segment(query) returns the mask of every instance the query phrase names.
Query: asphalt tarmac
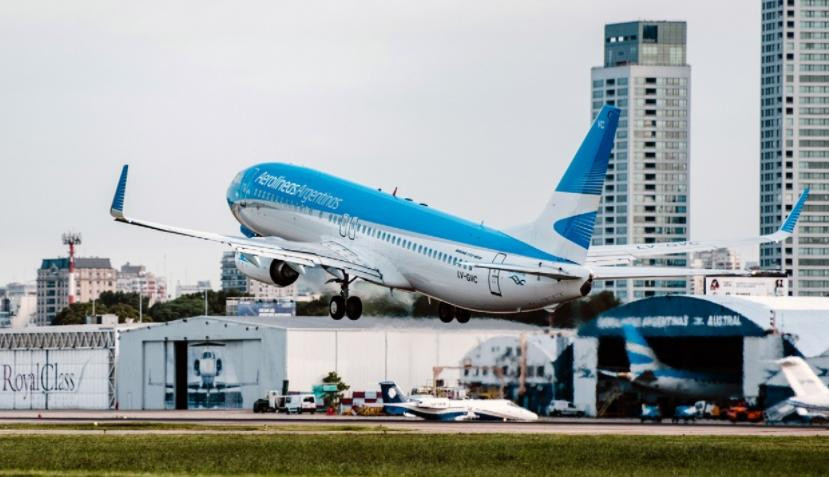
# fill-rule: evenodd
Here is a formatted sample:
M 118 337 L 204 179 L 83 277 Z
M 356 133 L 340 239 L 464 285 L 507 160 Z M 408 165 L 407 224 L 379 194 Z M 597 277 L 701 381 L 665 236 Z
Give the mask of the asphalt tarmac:
M 57 424 L 62 423 L 150 422 L 163 423 L 189 423 L 211 425 L 252 425 L 297 426 L 297 432 L 314 433 L 313 426 L 320 426 L 320 432 L 331 432 L 330 425 L 343 425 L 382 426 L 388 430 L 422 433 L 512 433 L 590 435 L 657 435 L 674 436 L 678 435 L 799 436 L 820 436 L 829 437 L 829 426 L 799 426 L 740 423 L 736 424 L 722 421 L 699 421 L 695 423 L 680 424 L 670 423 L 670 419 L 662 423 L 642 423 L 634 419 L 550 418 L 543 418 L 535 422 L 506 422 L 478 421 L 446 422 L 426 421 L 415 418 L 387 417 L 365 417 L 312 415 L 256 414 L 246 410 L 127 411 L 18 411 L 0 411 L 0 424 L 27 423 Z M 185 431 L 157 429 L 143 430 L 122 430 L 117 433 L 176 433 Z M 67 433 L 91 431 L 57 430 L 44 427 L 42 431 L 36 428 L 29 428 L 25 432 L 44 433 L 54 432 Z M 216 432 L 250 432 L 250 431 L 217 430 Z M 295 432 L 282 428 L 270 432 Z M 2 433 L 20 433 L 20 430 L 11 429 Z

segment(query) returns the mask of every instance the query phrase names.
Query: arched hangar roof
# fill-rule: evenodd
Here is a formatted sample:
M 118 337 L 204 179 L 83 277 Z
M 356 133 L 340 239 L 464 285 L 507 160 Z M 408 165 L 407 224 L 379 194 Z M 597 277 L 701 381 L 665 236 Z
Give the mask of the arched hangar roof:
M 829 348 L 829 297 L 762 297 L 740 296 L 696 296 L 678 295 L 646 298 L 628 303 L 607 311 L 578 329 L 581 336 L 606 336 L 621 335 L 622 324 L 629 324 L 639 328 L 645 336 L 763 336 L 775 330 L 790 335 L 794 344 L 804 356 L 818 355 Z

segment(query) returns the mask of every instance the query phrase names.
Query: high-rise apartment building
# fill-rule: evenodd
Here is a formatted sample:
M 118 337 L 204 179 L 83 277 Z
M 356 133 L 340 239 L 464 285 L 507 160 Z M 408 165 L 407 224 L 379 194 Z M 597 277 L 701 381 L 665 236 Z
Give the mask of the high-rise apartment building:
M 690 67 L 686 62 L 686 22 L 636 21 L 606 25 L 604 33 L 604 66 L 592 68 L 592 119 L 596 116 L 604 103 L 613 104 L 621 109 L 615 144 L 612 151 L 592 241 L 593 245 L 608 245 L 681 241 L 689 238 L 689 181 Z M 594 290 L 610 290 L 622 301 L 657 295 L 687 293 L 688 281 L 684 279 L 649 279 L 645 280 L 617 280 L 597 283 Z M 638 261 L 639 265 L 686 266 L 688 259 L 684 254 Z
M 56 258 L 54 259 L 44 259 L 40 268 L 37 272 L 37 309 L 34 323 L 39 326 L 50 325 L 57 314 L 69 304 L 70 286 L 70 273 L 69 258 Z M 79 258 L 75 258 L 74 285 L 75 289 L 71 291 L 77 303 L 88 302 L 98 298 L 103 291 L 116 291 L 116 272 L 111 266 L 109 258 Z
M 789 294 L 804 296 L 823 296 L 829 294 L 829 188 L 829 0 L 763 0 L 762 5 L 761 99 L 760 136 L 760 233 L 773 233 L 796 202 L 801 191 L 808 186 L 812 190 L 793 237 L 780 244 L 765 244 L 760 247 L 760 266 L 785 271 L 790 280 Z
M 131 265 L 129 262 L 122 266 L 120 270 L 117 274 L 117 291 L 127 293 L 140 293 L 142 297 L 149 297 L 149 304 L 152 305 L 157 302 L 163 302 L 167 300 L 167 286 L 165 278 L 156 276 L 152 273 L 147 271 L 145 266 L 141 265 Z

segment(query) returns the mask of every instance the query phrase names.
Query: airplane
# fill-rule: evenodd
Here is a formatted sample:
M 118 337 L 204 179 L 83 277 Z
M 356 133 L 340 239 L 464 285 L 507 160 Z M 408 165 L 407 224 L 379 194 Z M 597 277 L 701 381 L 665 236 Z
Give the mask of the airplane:
M 500 399 L 487 400 L 475 399 L 456 400 L 428 395 L 414 395 L 408 398 L 393 381 L 385 381 L 380 383 L 383 402 L 383 409 L 386 414 L 393 415 L 411 415 L 430 420 L 452 421 L 467 420 L 532 421 L 539 419 L 536 414 L 517 405 L 510 400 Z
M 825 420 L 829 418 L 829 389 L 814 372 L 806 361 L 799 357 L 791 356 L 777 361 L 795 395 L 787 400 L 787 403 L 797 409 L 799 414 L 808 414 L 813 418 L 817 415 Z
M 721 373 L 705 372 L 677 369 L 660 362 L 653 350 L 638 330 L 631 325 L 625 324 L 623 330 L 625 341 L 625 349 L 630 365 L 630 371 L 621 373 L 604 370 L 598 370 L 602 375 L 629 380 L 633 384 L 640 387 L 665 394 L 690 398 L 711 399 L 725 399 L 741 394 L 740 377 L 735 373 Z
M 588 295 L 595 280 L 633 278 L 682 277 L 736 272 L 730 271 L 667 267 L 617 266 L 639 258 L 718 248 L 735 244 L 774 242 L 790 237 L 809 190 L 805 191 L 779 230 L 772 234 L 736 241 L 695 241 L 637 245 L 589 246 L 619 116 L 619 108 L 603 106 L 539 217 L 529 224 L 503 231 L 444 213 L 406 198 L 376 190 L 305 167 L 282 163 L 259 164 L 237 173 L 226 193 L 227 204 L 239 224 L 242 236 L 223 235 L 166 225 L 129 217 L 124 212 L 128 165 L 123 166 L 109 213 L 116 221 L 164 232 L 222 243 L 234 249 L 237 268 L 250 278 L 281 287 L 292 285 L 309 266 L 323 268 L 340 287 L 340 293 L 331 298 L 328 311 L 333 319 L 359 319 L 363 307 L 360 297 L 350 294 L 350 286 L 356 278 L 393 290 L 418 292 L 438 301 L 438 317 L 445 322 L 469 322 L 471 311 L 507 313 L 545 309 L 551 311 L 559 304 Z
M 216 356 L 215 352 L 209 350 L 202 352 L 201 358 L 194 361 L 193 366 L 195 374 L 202 380 L 197 385 L 206 389 L 210 389 L 214 387 L 215 379 L 221 374 L 222 368 L 222 360 Z

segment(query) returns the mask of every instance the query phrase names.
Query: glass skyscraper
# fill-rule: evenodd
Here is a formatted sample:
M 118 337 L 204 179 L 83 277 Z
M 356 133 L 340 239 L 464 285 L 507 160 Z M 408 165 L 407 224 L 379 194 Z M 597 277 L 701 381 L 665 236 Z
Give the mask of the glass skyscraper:
M 773 233 L 796 202 L 801 191 L 808 186 L 812 191 L 802 213 L 793 237 L 783 243 L 762 245 L 759 250 L 761 267 L 784 270 L 791 279 L 790 294 L 804 296 L 823 296 L 829 294 L 829 194 L 829 81 L 829 0 L 763 0 L 762 5 L 761 101 L 760 137 L 760 233 Z
M 604 65 L 591 70 L 592 90 L 591 112 L 594 119 L 604 103 L 616 105 L 622 110 L 593 236 L 593 245 L 608 245 L 681 241 L 689 239 L 689 125 L 690 67 L 686 62 L 686 22 L 636 21 L 606 25 L 604 33 Z M 597 283 L 595 290 L 611 290 L 622 302 L 648 296 L 687 293 L 689 285 L 687 279 L 653 279 L 649 280 L 617 280 Z M 688 256 L 681 254 L 637 261 L 636 265 L 673 266 L 687 266 Z

